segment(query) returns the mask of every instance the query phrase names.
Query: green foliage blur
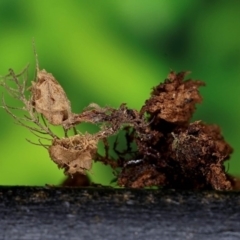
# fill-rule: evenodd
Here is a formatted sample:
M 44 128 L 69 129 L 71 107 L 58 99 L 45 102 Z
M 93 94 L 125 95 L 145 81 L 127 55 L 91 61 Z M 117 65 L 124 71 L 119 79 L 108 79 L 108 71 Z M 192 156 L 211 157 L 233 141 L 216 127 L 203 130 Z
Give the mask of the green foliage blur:
M 240 1 L 230 1 L 184 0 L 178 1 L 156 0 L 106 0 L 102 1 L 96 0 L 89 1 L 77 0 L 38 0 L 32 1 L 0 0 L 0 75 L 7 75 L 9 67 L 19 72 L 30 62 L 29 81 L 34 80 L 35 62 L 32 45 L 32 41 L 34 37 L 41 67 L 53 74 L 63 87 L 72 103 L 73 112 L 79 112 L 90 103 L 95 102 L 102 106 L 110 106 L 117 107 L 122 103 L 127 103 L 129 107 L 139 109 L 149 96 L 152 87 L 164 80 L 171 69 L 175 71 L 191 70 L 190 78 L 204 80 L 207 86 L 200 89 L 204 99 L 202 104 L 198 105 L 194 120 L 200 119 L 208 123 L 215 123 L 221 126 L 223 134 L 235 150 L 228 165 L 229 172 L 236 175 L 240 175 L 240 126 L 239 97 L 240 82 Z M 15 124 L 13 120 L 4 110 L 0 108 L 0 185 L 33 185 L 58 184 L 65 178 L 62 171 L 50 160 L 46 149 L 29 144 L 25 139 L 38 140 L 28 130 Z M 89 174 L 92 181 L 108 185 L 113 177 L 110 169 L 98 162 Z M 8 104 L 12 101 L 1 87 L 1 94 L 5 93 Z M 84 132 L 89 130 L 88 126 L 79 127 Z M 63 134 L 60 128 L 58 133 Z

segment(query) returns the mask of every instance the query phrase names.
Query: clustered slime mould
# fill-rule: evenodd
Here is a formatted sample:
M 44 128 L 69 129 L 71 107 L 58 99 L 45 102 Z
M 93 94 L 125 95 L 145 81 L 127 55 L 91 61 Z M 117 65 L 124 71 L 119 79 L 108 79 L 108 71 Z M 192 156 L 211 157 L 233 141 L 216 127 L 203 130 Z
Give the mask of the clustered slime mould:
M 236 185 L 236 179 L 225 172 L 224 162 L 228 160 L 233 150 L 230 145 L 226 142 L 221 134 L 220 128 L 216 125 L 209 125 L 201 121 L 190 122 L 197 103 L 201 103 L 202 99 L 199 92 L 199 87 L 204 86 L 204 82 L 185 78 L 188 72 L 175 73 L 171 71 L 164 82 L 153 88 L 150 96 L 140 110 L 129 109 L 126 104 L 122 104 L 117 109 L 109 107 L 101 107 L 95 103 L 91 103 L 80 113 L 72 113 L 71 104 L 64 90 L 52 74 L 43 69 L 39 71 L 39 66 L 36 51 L 36 78 L 29 87 L 28 80 L 28 66 L 18 75 L 11 68 L 8 75 L 1 77 L 1 84 L 11 96 L 22 102 L 22 107 L 18 108 L 7 105 L 3 96 L 2 100 L 2 106 L 14 119 L 17 123 L 27 128 L 38 137 L 38 143 L 33 143 L 45 147 L 48 151 L 51 159 L 56 163 L 59 168 L 64 169 L 64 173 L 72 177 L 84 174 L 91 169 L 93 161 L 99 161 L 116 169 L 116 181 L 119 186 L 134 188 L 157 186 L 167 188 L 233 190 Z M 108 138 L 113 135 L 118 136 L 120 130 L 125 132 L 125 138 L 128 148 L 121 153 L 115 150 L 117 157 L 110 156 L 109 151 Z M 84 122 L 99 125 L 99 131 L 93 134 L 79 132 L 75 127 Z M 65 137 L 58 137 L 51 129 L 51 125 L 63 126 Z M 97 148 L 99 140 L 103 142 L 105 147 L 105 155 L 100 155 Z M 18 116 L 14 110 L 20 110 L 24 112 L 24 116 Z M 132 148 L 133 142 L 137 147 L 135 152 Z M 48 144 L 41 142 L 48 139 Z

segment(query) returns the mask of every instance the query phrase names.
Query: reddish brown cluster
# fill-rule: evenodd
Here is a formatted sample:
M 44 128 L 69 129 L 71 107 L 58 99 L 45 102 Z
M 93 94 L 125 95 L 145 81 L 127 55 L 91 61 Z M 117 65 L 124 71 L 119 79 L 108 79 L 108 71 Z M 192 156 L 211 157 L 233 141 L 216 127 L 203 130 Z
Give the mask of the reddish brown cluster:
M 171 188 L 194 189 L 203 189 L 230 190 L 233 188 L 233 181 L 226 173 L 223 163 L 227 160 L 232 152 L 232 148 L 224 140 L 221 134 L 219 127 L 215 125 L 207 125 L 199 121 L 192 123 L 189 122 L 195 109 L 195 104 L 200 103 L 202 99 L 197 88 L 205 84 L 199 81 L 189 80 L 183 81 L 186 73 L 182 72 L 178 74 L 171 72 L 165 82 L 154 88 L 150 97 L 142 108 L 141 114 L 147 114 L 149 119 L 150 124 L 145 131 L 146 139 L 143 138 L 144 135 L 136 136 L 136 141 L 142 161 L 139 161 L 134 164 L 126 164 L 123 168 L 121 173 L 118 179 L 118 183 L 123 186 L 132 187 L 136 188 L 150 186 L 161 186 Z
M 189 121 L 195 109 L 195 104 L 201 102 L 202 100 L 198 90 L 199 86 L 204 86 L 204 82 L 198 81 L 188 80 L 184 81 L 184 78 L 187 72 L 181 72 L 177 74 L 171 71 L 168 77 L 165 82 L 160 84 L 154 88 L 151 94 L 151 98 L 146 101 L 145 105 L 142 109 L 142 112 L 147 112 L 153 117 L 160 120 L 164 120 L 170 123 L 185 123 Z

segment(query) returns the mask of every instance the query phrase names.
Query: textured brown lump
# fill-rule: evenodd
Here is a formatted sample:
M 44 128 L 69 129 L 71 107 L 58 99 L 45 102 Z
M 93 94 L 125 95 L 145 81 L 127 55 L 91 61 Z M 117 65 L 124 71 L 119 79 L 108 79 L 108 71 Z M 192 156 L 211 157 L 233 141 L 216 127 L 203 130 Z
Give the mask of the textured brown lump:
M 142 110 L 153 115 L 157 118 L 173 123 L 182 122 L 188 122 L 192 116 L 195 109 L 195 104 L 200 103 L 202 100 L 197 87 L 205 85 L 203 82 L 199 81 L 188 80 L 184 81 L 184 78 L 187 72 L 181 72 L 177 74 L 171 71 L 164 83 L 162 83 L 153 89 L 151 98 L 146 101 L 145 105 Z
M 199 87 L 205 85 L 200 81 L 188 80 L 184 81 L 185 72 L 178 73 L 170 72 L 168 78 L 152 90 L 151 96 L 145 103 L 141 110 L 141 115 L 148 114 L 150 123 L 148 127 L 145 131 L 147 137 L 135 137 L 139 152 L 143 160 L 141 164 L 131 165 L 125 165 L 120 174 L 118 180 L 119 185 L 137 188 L 156 185 L 169 188 L 230 190 L 233 189 L 236 181 L 226 173 L 224 163 L 230 156 L 233 151 L 229 144 L 225 142 L 219 127 L 215 125 L 208 125 L 199 121 L 192 123 L 189 122 L 194 112 L 196 103 L 200 103 L 202 99 L 198 90 Z
M 85 170 L 90 170 L 92 165 L 92 160 L 97 151 L 97 140 L 90 137 L 90 135 L 77 135 L 68 138 L 58 139 L 54 139 L 52 144 L 49 148 L 49 153 L 52 160 L 61 168 L 65 168 L 65 173 L 72 175 L 76 173 L 80 173 L 85 174 Z

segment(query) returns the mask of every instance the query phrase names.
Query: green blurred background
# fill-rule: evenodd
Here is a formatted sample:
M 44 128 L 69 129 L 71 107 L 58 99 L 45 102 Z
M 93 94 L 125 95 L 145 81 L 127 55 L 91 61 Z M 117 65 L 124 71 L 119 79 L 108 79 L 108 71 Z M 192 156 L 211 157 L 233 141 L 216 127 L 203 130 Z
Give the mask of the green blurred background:
M 41 67 L 52 73 L 65 89 L 68 96 L 72 103 L 73 112 L 79 112 L 91 102 L 96 102 L 102 106 L 109 105 L 117 108 L 123 102 L 127 102 L 129 107 L 139 109 L 148 97 L 151 89 L 166 77 L 170 69 L 176 71 L 191 70 L 191 78 L 204 80 L 208 86 L 201 89 L 204 100 L 202 104 L 197 106 L 197 111 L 193 119 L 201 119 L 208 123 L 215 123 L 221 126 L 225 138 L 235 149 L 229 164 L 229 172 L 236 175 L 240 175 L 240 154 L 239 141 L 240 129 L 239 125 L 240 115 L 238 107 L 240 83 L 240 1 L 231 1 L 183 0 L 179 1 L 155 0 L 94 0 L 90 1 L 70 0 L 34 0 L 0 0 L 0 75 L 6 75 L 10 67 L 19 72 L 30 62 L 30 81 L 34 78 L 35 63 L 32 45 L 32 38 L 34 37 Z M 0 185 L 32 185 L 59 184 L 64 178 L 63 172 L 51 161 L 46 150 L 28 143 L 25 138 L 37 141 L 35 136 L 26 129 L 13 123 L 13 119 L 0 108 Z M 93 181 L 108 184 L 112 180 L 111 171 L 101 164 L 95 164 L 90 176 Z M 84 125 L 80 129 L 85 132 L 89 128 Z M 6 100 L 11 104 L 11 99 L 7 96 Z M 1 93 L 5 92 L 1 87 Z

